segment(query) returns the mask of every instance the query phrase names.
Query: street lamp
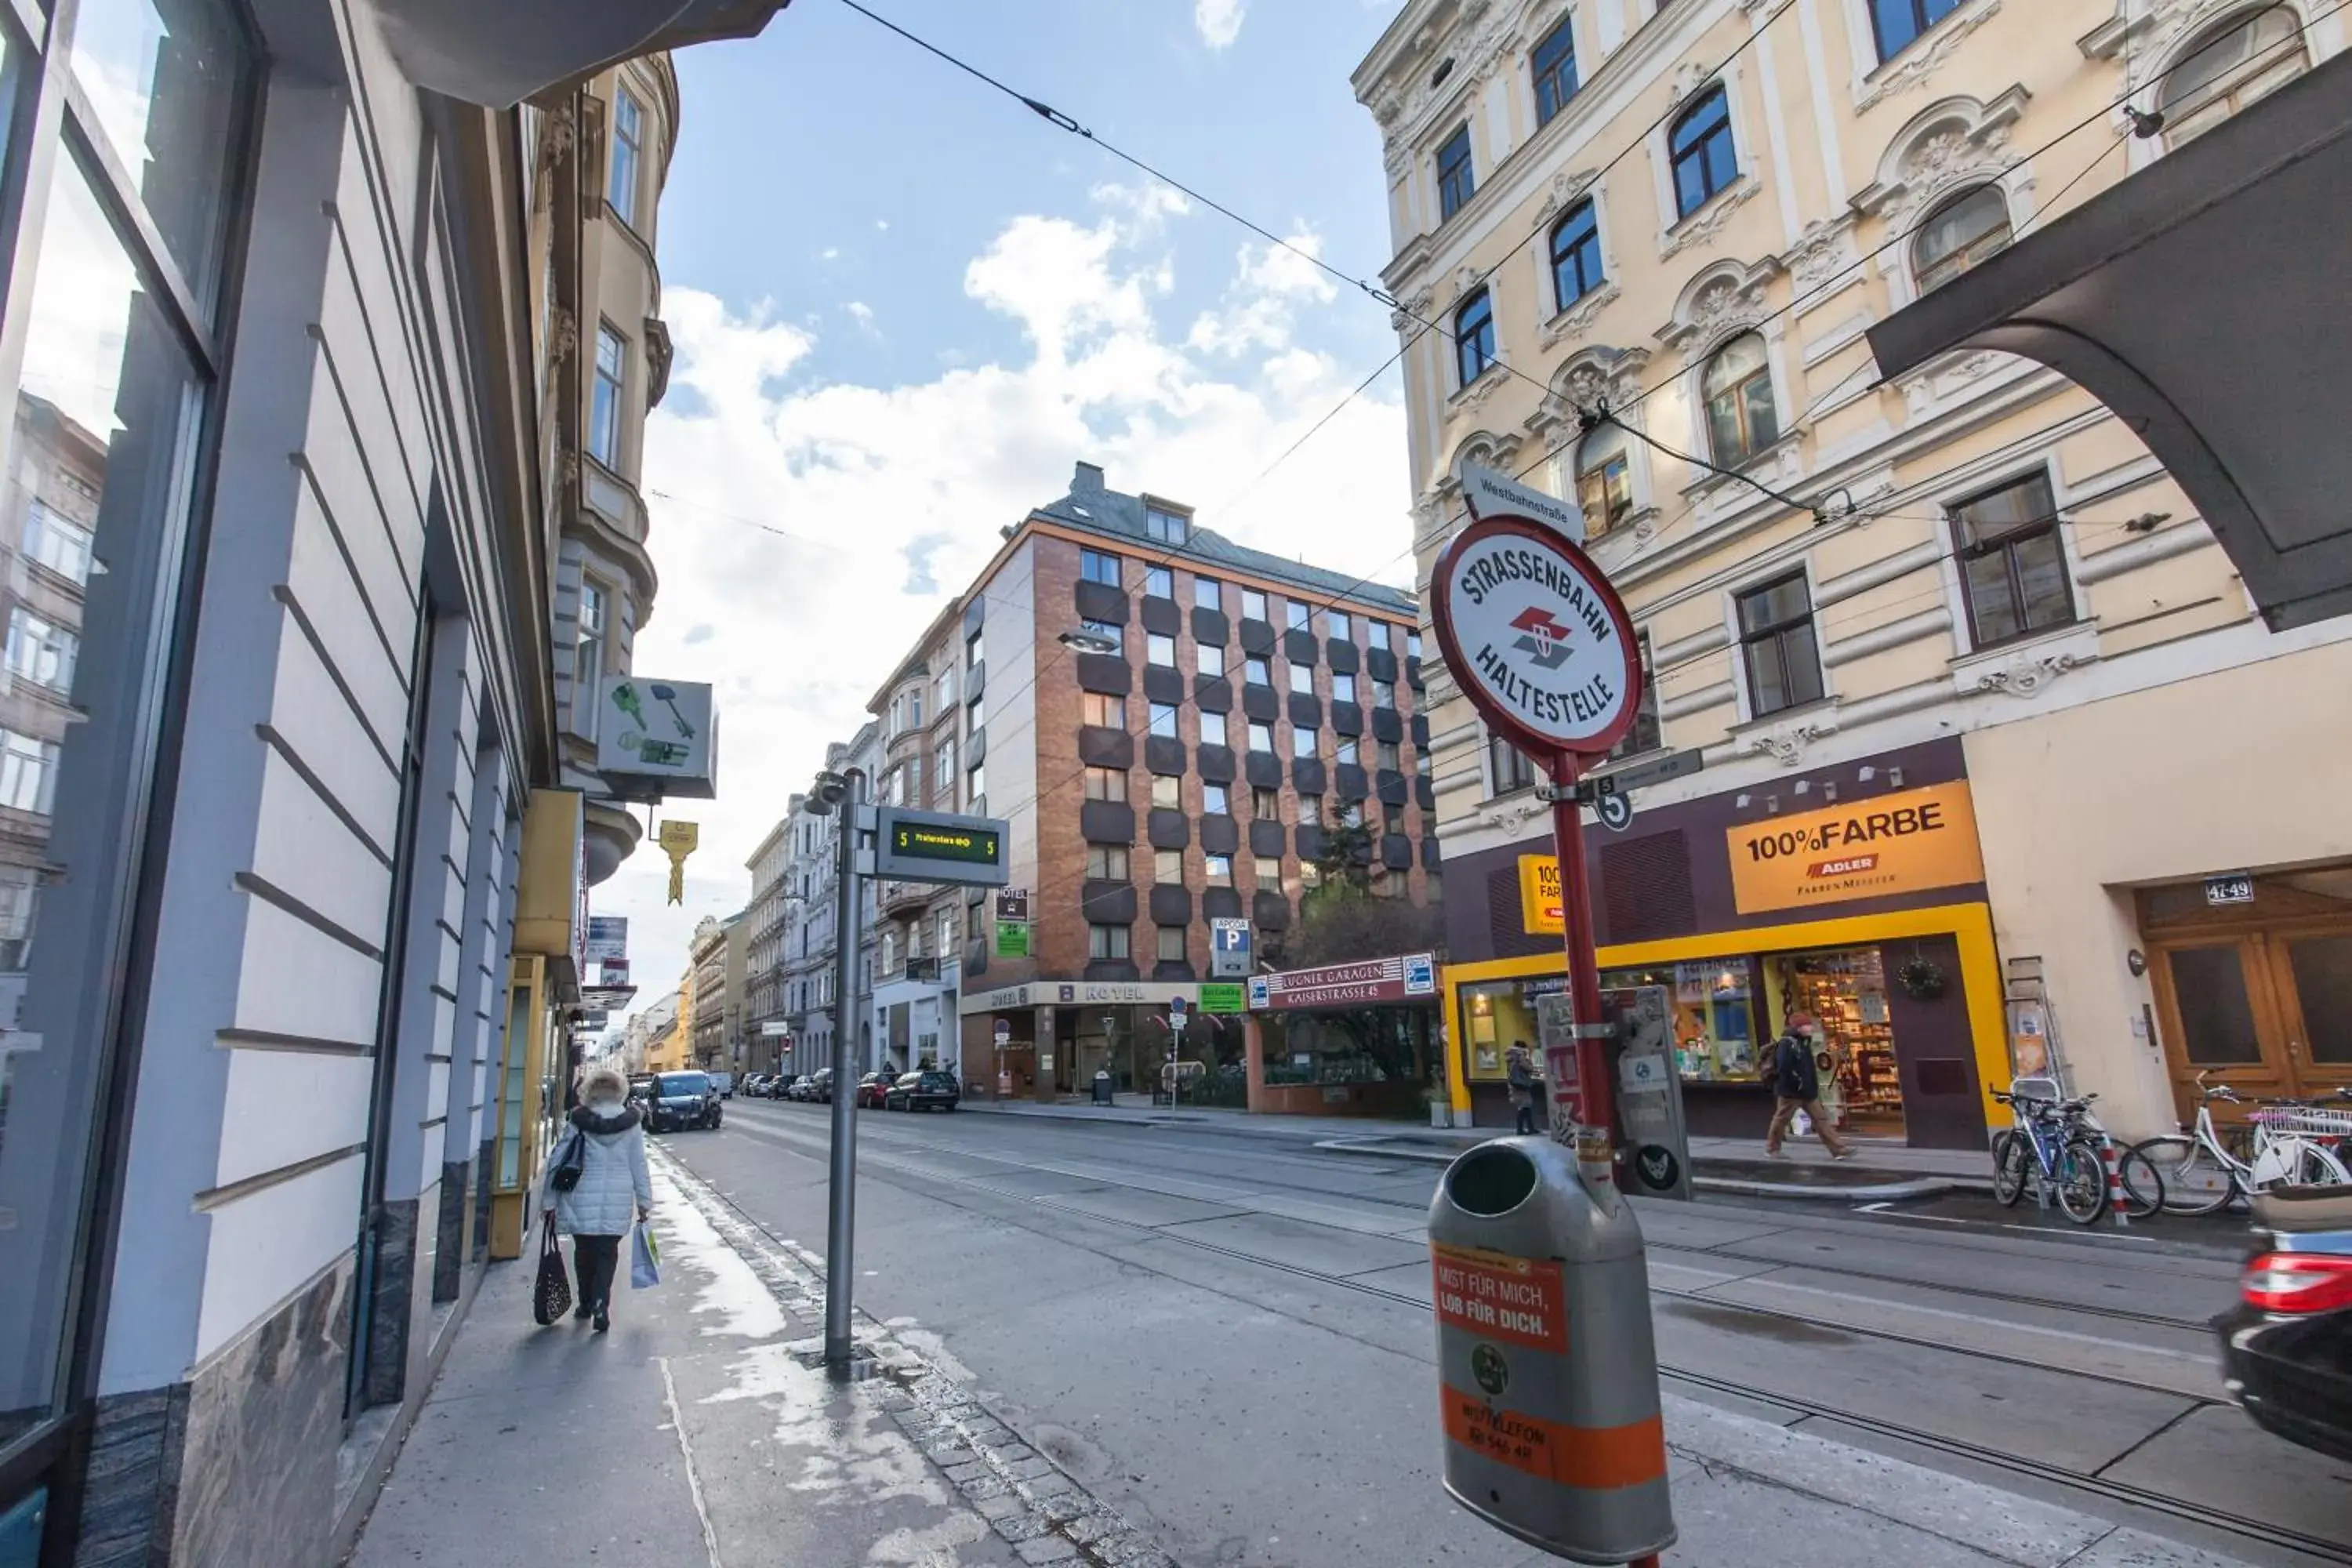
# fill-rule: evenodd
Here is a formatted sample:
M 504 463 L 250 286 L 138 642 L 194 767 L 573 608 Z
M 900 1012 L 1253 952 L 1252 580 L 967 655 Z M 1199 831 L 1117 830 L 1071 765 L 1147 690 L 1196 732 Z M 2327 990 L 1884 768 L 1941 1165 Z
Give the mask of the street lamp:
M 1110 637 L 1087 630 L 1077 630 L 1060 633 L 1056 641 L 1074 651 L 1079 653 L 1109 654 L 1118 651 L 1118 644 Z

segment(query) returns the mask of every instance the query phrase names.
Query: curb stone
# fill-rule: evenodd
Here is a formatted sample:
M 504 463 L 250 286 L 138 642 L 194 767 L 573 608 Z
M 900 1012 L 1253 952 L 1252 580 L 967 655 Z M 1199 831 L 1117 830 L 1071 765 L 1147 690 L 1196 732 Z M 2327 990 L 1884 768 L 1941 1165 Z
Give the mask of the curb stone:
M 1085 1568 L 1179 1568 L 1150 1538 L 1076 1479 L 958 1383 L 861 1310 L 857 1312 L 856 1341 L 876 1362 L 881 1405 L 926 1461 L 1025 1563 L 1081 1565 Z M 649 1154 L 786 1310 L 805 1322 L 824 1321 L 826 1285 L 818 1260 L 805 1249 L 781 1244 L 751 1224 L 699 1176 L 663 1152 L 649 1149 Z

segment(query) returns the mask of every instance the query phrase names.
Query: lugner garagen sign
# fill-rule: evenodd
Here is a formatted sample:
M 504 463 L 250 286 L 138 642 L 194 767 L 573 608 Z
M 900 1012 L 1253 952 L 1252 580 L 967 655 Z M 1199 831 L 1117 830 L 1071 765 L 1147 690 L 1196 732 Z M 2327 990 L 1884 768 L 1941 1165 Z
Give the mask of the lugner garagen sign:
M 1564 752 L 1591 757 L 1607 752 L 1631 727 L 1638 707 L 1642 675 L 1634 631 L 1619 598 L 1581 550 L 1549 530 L 1520 519 L 1498 517 L 1471 524 L 1442 555 L 1433 583 L 1434 625 L 1448 668 L 1490 720 L 1507 730 L 1522 749 L 1539 758 Z

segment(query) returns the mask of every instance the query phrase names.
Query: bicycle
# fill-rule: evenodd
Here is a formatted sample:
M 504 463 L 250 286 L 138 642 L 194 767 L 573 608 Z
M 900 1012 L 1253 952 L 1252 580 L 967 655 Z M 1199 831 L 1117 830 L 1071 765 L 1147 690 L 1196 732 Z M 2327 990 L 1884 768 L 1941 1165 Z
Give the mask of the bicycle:
M 2247 1102 L 2227 1085 L 2207 1085 L 2210 1070 L 2196 1078 L 2200 1099 L 2193 1128 L 2142 1141 L 2130 1152 L 2146 1159 L 2158 1172 L 2167 1211 L 2193 1216 L 2212 1214 L 2253 1192 L 2274 1186 L 2352 1184 L 2352 1175 L 2329 1145 L 2352 1133 L 2352 1113 L 2318 1109 L 2300 1100 L 2266 1101 L 2252 1116 L 2252 1161 L 2242 1160 L 2231 1152 L 2216 1130 L 2210 1107 L 2215 1100 L 2242 1105 Z
M 1995 1197 L 2007 1207 L 2018 1204 L 2030 1180 L 2053 1197 L 2067 1218 L 2081 1226 L 2095 1224 L 2107 1209 L 2108 1194 L 2105 1166 L 2098 1144 L 2082 1124 L 2088 1100 L 2053 1100 L 1995 1090 L 1994 1100 L 2021 1113 L 2020 1125 L 2003 1131 L 1993 1142 Z

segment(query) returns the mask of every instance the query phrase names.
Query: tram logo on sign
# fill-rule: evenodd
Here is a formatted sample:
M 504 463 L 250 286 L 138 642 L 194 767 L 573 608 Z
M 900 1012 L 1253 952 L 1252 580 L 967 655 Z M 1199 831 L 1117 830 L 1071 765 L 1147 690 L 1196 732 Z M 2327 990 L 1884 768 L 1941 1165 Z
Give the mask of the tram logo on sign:
M 1530 662 L 1538 668 L 1553 669 L 1569 658 L 1571 650 L 1567 645 L 1570 629 L 1555 622 L 1549 613 L 1539 607 L 1530 607 L 1509 623 L 1511 626 L 1528 634 L 1516 640 L 1514 646 L 1531 655 Z

